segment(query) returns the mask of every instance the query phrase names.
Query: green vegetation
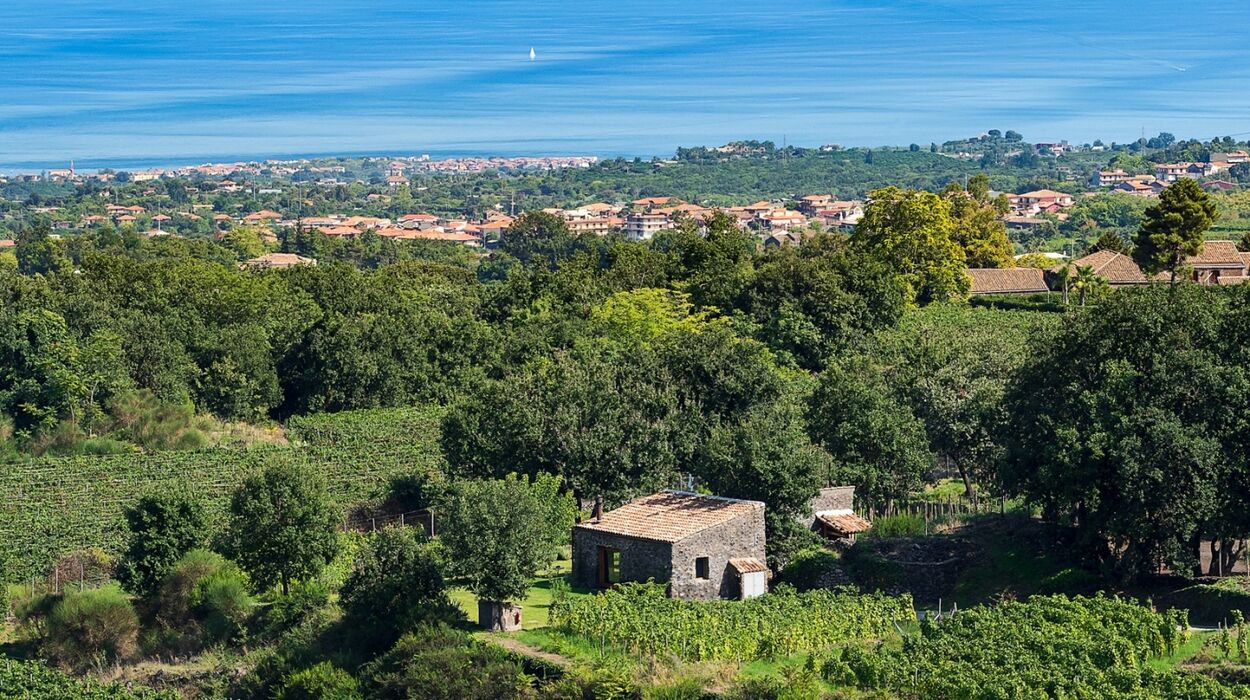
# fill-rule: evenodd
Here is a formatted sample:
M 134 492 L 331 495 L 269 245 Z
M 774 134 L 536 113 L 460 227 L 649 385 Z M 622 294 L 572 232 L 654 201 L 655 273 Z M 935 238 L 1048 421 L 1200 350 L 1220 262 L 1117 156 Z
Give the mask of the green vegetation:
M 1027 603 L 1008 603 L 963 611 L 943 621 L 923 623 L 920 635 L 906 637 L 901 647 L 882 647 L 867 651 L 850 646 L 823 666 L 825 677 L 869 689 L 886 689 L 909 696 L 941 699 L 974 697 L 1225 698 L 1246 697 L 1244 690 L 1225 686 L 1197 674 L 1153 668 L 1149 661 L 1177 653 L 1184 643 L 1183 616 L 1157 614 L 1136 604 L 1105 598 L 1036 597 Z
M 4 696 L 24 700 L 178 700 L 178 695 L 171 691 L 155 691 L 144 688 L 129 689 L 119 684 L 105 683 L 73 678 L 38 661 L 19 661 L 0 657 L 0 689 Z
M 805 593 L 777 593 L 743 602 L 722 601 L 694 602 L 666 598 L 662 585 L 623 584 L 600 595 L 552 602 L 550 626 L 604 644 L 610 643 L 639 654 L 651 656 L 674 656 L 687 660 L 726 659 L 748 660 L 816 651 L 841 642 L 877 639 L 892 633 L 894 623 L 914 620 L 910 596 L 859 595 L 818 590 Z
M 8 495 L 0 501 L 0 557 L 9 554 L 9 580 L 24 581 L 41 574 L 57 556 L 95 546 L 120 553 L 127 541 L 123 511 L 145 494 L 184 491 L 200 498 L 211 525 L 222 522 L 231 489 L 249 475 L 275 463 L 296 463 L 324 474 L 332 497 L 343 507 L 379 496 L 393 479 L 405 475 L 441 470 L 442 461 L 437 445 L 439 410 L 434 408 L 397 410 L 392 421 L 371 413 L 366 420 L 377 429 L 339 447 L 310 436 L 311 445 L 296 448 L 260 447 L 248 450 L 220 449 L 202 451 L 64 458 L 43 458 L 18 462 L 0 467 L 0 491 Z M 319 420 L 323 426 L 337 419 L 356 426 L 363 419 L 349 413 Z M 326 431 L 323 436 L 348 434 L 348 430 Z

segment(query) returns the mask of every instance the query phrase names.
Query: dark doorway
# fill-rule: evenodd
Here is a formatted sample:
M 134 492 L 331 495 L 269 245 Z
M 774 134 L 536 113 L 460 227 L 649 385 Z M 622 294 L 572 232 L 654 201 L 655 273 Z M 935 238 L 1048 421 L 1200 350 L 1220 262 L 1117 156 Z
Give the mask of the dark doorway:
M 600 588 L 608 588 L 620 582 L 620 551 L 612 548 L 600 546 L 598 550 L 598 583 Z

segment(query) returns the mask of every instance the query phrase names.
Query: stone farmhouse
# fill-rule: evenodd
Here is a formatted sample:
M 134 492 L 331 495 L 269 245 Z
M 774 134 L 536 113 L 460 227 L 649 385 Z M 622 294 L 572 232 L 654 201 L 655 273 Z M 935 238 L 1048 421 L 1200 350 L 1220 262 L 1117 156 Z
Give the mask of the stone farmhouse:
M 766 593 L 768 572 L 765 562 L 764 503 L 670 490 L 644 497 L 575 526 L 572 533 L 573 585 L 594 589 L 606 589 L 618 583 L 654 581 L 668 584 L 668 595 L 674 598 L 704 600 L 720 598 L 745 599 Z

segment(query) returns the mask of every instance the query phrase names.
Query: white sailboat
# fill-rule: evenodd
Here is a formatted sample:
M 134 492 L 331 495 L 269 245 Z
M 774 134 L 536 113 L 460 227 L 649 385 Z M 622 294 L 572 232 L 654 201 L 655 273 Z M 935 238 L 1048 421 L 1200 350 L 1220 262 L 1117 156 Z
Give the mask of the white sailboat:
M 536 54 L 535 50 L 532 46 L 529 53 L 529 57 L 530 61 L 534 61 L 536 58 Z

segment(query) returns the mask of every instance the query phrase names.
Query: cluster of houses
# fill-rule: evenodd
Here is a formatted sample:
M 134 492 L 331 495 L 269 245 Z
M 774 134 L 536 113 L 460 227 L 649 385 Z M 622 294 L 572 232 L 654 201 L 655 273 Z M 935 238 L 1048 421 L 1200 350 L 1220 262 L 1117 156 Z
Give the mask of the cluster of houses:
M 1137 286 L 1170 280 L 1167 272 L 1148 276 L 1128 255 L 1104 249 L 1066 263 L 1057 264 L 1052 270 L 1029 267 L 966 270 L 972 281 L 970 294 L 974 296 L 986 295 L 1047 293 L 1058 289 L 1063 283 L 1057 271 L 1069 266 L 1073 269 L 1088 267 L 1113 288 Z M 1250 281 L 1250 253 L 1240 252 L 1232 240 L 1210 240 L 1205 242 L 1200 253 L 1186 258 L 1183 264 L 1184 274 L 1189 281 L 1204 285 L 1232 285 Z
M 543 211 L 562 217 L 573 233 L 604 234 L 613 230 L 621 230 L 631 241 L 649 240 L 658 232 L 672 228 L 684 219 L 702 227 L 716 210 L 668 196 L 639 198 L 628 205 L 598 202 L 571 209 L 547 209 Z M 743 206 L 731 206 L 720 210 L 734 220 L 741 229 L 759 232 L 767 246 L 799 243 L 802 229 L 808 229 L 814 221 L 826 228 L 850 228 L 863 217 L 863 201 L 838 201 L 831 195 L 807 195 L 795 201 L 792 207 L 774 202 L 762 201 Z
M 1206 180 L 1218 174 L 1226 172 L 1236 165 L 1250 162 L 1250 153 L 1240 150 L 1211 154 L 1207 161 L 1160 164 L 1155 165 L 1153 174 L 1135 175 L 1120 169 L 1098 171 L 1091 177 L 1091 184 L 1096 187 L 1147 197 L 1157 196 L 1168 185 L 1182 179 L 1203 180 L 1203 188 L 1219 190 L 1230 190 L 1236 188 L 1236 184 L 1225 180 Z

